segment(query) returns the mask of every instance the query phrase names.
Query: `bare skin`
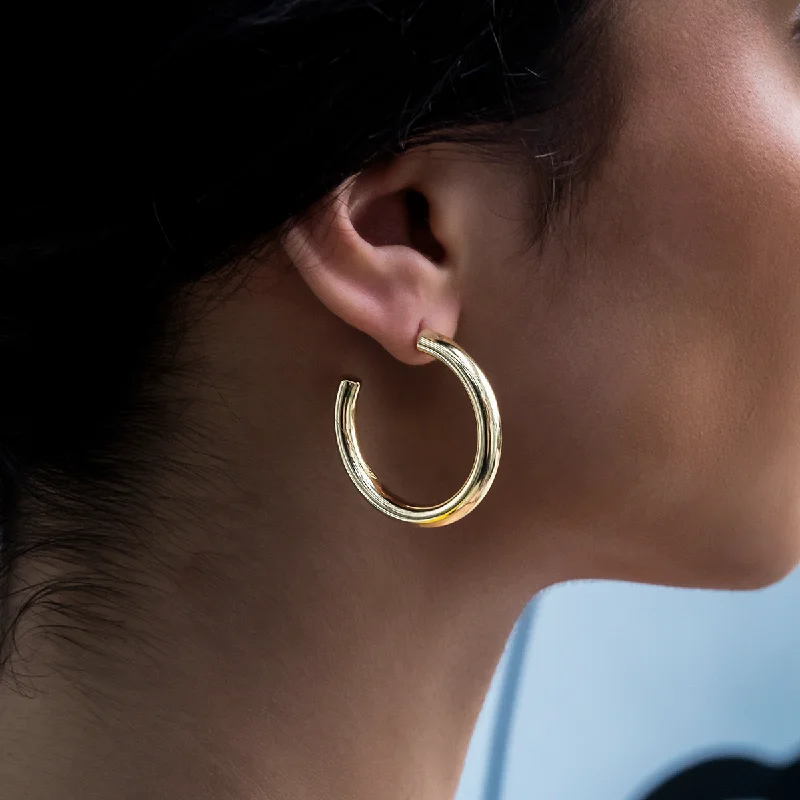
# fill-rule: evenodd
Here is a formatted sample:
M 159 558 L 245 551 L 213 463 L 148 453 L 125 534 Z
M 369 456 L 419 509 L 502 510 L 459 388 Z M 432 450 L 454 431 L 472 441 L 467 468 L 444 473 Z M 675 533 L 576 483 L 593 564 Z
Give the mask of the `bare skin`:
M 114 666 L 91 672 L 98 691 L 90 698 L 73 690 L 69 674 L 41 671 L 33 700 L 4 690 L 0 707 L 0 786 L 12 800 L 143 798 L 253 800 L 443 800 L 454 795 L 476 717 L 512 626 L 532 594 L 556 582 L 591 577 L 703 587 L 756 588 L 783 578 L 800 560 L 800 354 L 800 45 L 791 42 L 795 3 L 784 0 L 676 0 L 655 4 L 622 0 L 612 22 L 621 74 L 626 75 L 624 122 L 577 222 L 557 221 L 540 251 L 522 246 L 531 215 L 524 167 L 481 163 L 458 147 L 424 149 L 343 186 L 338 201 L 320 205 L 255 272 L 250 283 L 199 320 L 191 346 L 206 365 L 190 424 L 212 433 L 202 454 L 174 452 L 199 464 L 214 480 L 178 485 L 162 477 L 164 497 L 182 497 L 200 522 L 165 543 L 142 614 L 148 645 L 121 644 Z M 472 458 L 474 427 L 466 398 L 443 366 L 425 364 L 413 345 L 423 325 L 455 337 L 492 380 L 504 418 L 505 448 L 496 484 L 480 509 L 454 527 L 425 532 L 381 517 L 358 496 L 341 466 L 332 431 L 335 388 L 345 374 L 362 379 L 359 426 L 368 459 L 389 486 L 421 503 L 440 501 L 459 486 Z M 396 196 L 410 187 L 426 196 L 441 259 L 415 248 Z M 182 517 L 166 500 L 159 519 Z

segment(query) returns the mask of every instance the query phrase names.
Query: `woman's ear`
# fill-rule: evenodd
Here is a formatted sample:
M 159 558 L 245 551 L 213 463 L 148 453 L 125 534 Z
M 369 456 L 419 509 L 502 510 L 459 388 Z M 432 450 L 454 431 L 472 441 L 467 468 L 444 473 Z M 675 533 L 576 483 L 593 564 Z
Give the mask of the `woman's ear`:
M 460 309 L 454 242 L 448 242 L 430 223 L 443 218 L 445 208 L 434 208 L 438 196 L 430 181 L 420 175 L 425 160 L 408 155 L 387 166 L 374 167 L 349 180 L 286 228 L 283 239 L 283 246 L 309 287 L 329 310 L 376 340 L 397 359 L 408 364 L 425 364 L 432 359 L 416 350 L 417 335 L 426 327 L 451 338 L 455 336 Z

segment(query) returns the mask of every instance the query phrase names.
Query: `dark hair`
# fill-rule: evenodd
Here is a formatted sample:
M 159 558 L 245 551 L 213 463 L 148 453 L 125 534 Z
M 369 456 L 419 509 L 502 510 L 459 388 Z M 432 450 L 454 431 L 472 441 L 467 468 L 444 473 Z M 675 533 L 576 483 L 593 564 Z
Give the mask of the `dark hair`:
M 0 367 L 4 383 L 0 409 L 0 511 L 3 525 L 0 666 L 8 655 L 20 617 L 35 606 L 50 613 L 36 628 L 62 638 L 116 618 L 106 612 L 126 591 L 113 567 L 136 551 L 139 537 L 126 518 L 139 502 L 135 479 L 154 466 L 153 444 L 170 424 L 164 386 L 188 320 L 181 318 L 182 301 L 200 279 L 231 274 L 253 246 L 368 165 L 425 142 L 458 139 L 490 151 L 512 150 L 536 163 L 534 173 L 547 189 L 538 210 L 540 224 L 576 178 L 596 162 L 612 118 L 610 68 L 601 21 L 603 0 L 230 0 L 204 3 L 110 4 L 99 18 L 95 6 L 13 4 L 1 25 L 7 77 L 0 250 Z M 22 562 L 46 565 L 39 580 L 17 580 Z

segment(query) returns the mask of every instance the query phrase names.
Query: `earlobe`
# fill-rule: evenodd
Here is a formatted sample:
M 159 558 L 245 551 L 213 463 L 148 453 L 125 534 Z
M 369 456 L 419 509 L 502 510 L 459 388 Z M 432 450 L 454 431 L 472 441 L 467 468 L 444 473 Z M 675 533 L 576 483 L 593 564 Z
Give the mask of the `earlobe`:
M 420 193 L 400 184 L 387 172 L 352 178 L 288 227 L 283 235 L 283 246 L 306 283 L 328 309 L 346 322 L 372 337 L 397 359 L 409 364 L 424 364 L 432 359 L 415 348 L 419 333 L 427 327 L 451 338 L 455 336 L 460 309 L 456 276 L 447 261 L 446 250 L 430 230 L 426 215 L 419 211 Z

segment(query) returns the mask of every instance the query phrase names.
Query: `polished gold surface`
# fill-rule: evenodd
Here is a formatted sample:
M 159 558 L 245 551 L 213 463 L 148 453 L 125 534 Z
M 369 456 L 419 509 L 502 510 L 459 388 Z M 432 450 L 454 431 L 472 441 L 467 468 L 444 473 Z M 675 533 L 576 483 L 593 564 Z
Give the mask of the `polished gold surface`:
M 439 527 L 458 521 L 475 509 L 489 491 L 498 469 L 502 440 L 500 416 L 495 396 L 490 384 L 475 362 L 453 340 L 426 329 L 419 336 L 417 347 L 420 351 L 433 356 L 448 366 L 457 376 L 469 395 L 476 416 L 477 438 L 476 456 L 471 472 L 461 489 L 452 497 L 441 505 L 426 507 L 408 505 L 385 488 L 361 456 L 356 430 L 356 403 L 361 383 L 348 380 L 341 381 L 336 401 L 335 418 L 335 430 L 340 453 L 347 472 L 362 495 L 378 510 L 395 519 L 425 527 Z

